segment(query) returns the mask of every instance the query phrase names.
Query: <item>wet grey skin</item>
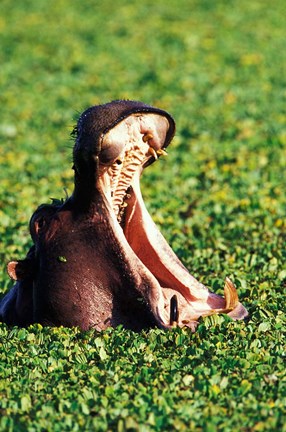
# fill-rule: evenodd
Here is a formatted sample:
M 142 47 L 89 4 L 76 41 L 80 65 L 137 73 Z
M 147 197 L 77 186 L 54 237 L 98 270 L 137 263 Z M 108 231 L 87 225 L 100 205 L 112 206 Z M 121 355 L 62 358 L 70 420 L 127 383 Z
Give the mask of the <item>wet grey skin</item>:
M 30 232 L 34 244 L 24 260 L 12 261 L 8 264 L 8 274 L 17 282 L 0 303 L 0 320 L 11 325 L 26 326 L 35 322 L 51 326 L 77 326 L 84 330 L 92 328 L 99 330 L 118 325 L 137 331 L 144 328 L 156 326 L 167 329 L 176 326 L 187 326 L 195 330 L 200 317 L 224 312 L 234 319 L 244 319 L 248 313 L 239 301 L 235 287 L 229 279 L 225 281 L 224 298 L 212 293 L 192 276 L 180 261 L 159 231 L 145 207 L 140 188 L 140 177 L 145 168 L 164 155 L 175 133 L 175 122 L 167 112 L 136 101 L 114 101 L 104 105 L 94 106 L 83 112 L 74 131 L 75 143 L 73 152 L 74 190 L 70 198 L 65 201 L 40 206 L 33 215 L 30 222 Z

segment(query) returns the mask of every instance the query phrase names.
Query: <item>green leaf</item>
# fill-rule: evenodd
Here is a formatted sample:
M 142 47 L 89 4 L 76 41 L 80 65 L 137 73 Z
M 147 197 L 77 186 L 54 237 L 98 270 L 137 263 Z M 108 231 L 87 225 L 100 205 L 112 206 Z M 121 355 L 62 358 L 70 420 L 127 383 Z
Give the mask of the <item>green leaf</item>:
M 259 324 L 258 328 L 258 332 L 266 332 L 270 330 L 271 328 L 271 324 L 268 322 L 263 322 Z
M 21 397 L 21 410 L 25 412 L 29 411 L 31 408 L 31 399 L 29 395 L 25 395 Z
M 100 359 L 104 361 L 105 360 L 109 357 L 108 356 L 104 347 L 102 347 L 104 346 L 100 347 L 99 353 Z

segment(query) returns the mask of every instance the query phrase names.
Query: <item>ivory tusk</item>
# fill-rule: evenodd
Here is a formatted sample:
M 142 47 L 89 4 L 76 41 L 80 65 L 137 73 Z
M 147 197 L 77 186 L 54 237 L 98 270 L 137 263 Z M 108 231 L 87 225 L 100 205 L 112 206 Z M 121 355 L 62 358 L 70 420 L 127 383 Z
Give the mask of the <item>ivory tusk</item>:
M 226 303 L 225 308 L 227 310 L 232 310 L 238 305 L 239 301 L 237 293 L 235 286 L 231 280 L 227 277 L 225 280 L 224 293 Z
M 156 161 L 158 158 L 156 151 L 153 147 L 150 146 L 148 150 L 148 154 L 152 155 L 155 159 Z
M 177 296 L 175 295 L 173 295 L 170 300 L 170 325 L 172 326 L 176 326 L 178 322 L 179 316 L 178 303 Z

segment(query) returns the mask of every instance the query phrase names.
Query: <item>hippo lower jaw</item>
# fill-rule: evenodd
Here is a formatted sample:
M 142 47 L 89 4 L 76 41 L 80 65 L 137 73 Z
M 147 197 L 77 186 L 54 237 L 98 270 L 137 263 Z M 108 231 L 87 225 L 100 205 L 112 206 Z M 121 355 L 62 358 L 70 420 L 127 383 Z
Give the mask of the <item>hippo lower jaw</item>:
M 102 138 L 101 151 L 98 156 L 98 165 L 97 188 L 105 199 L 113 225 L 119 236 L 122 236 L 122 230 L 129 246 L 140 261 L 140 265 L 137 270 L 142 273 L 142 264 L 144 275 L 148 274 L 150 281 L 150 290 L 142 294 L 150 308 L 157 322 L 161 327 L 166 328 L 176 325 L 181 326 L 187 326 L 195 330 L 199 317 L 220 313 L 226 313 L 234 319 L 243 319 L 248 315 L 247 311 L 239 302 L 235 287 L 230 280 L 226 278 L 224 290 L 225 298 L 212 293 L 192 276 L 180 261 L 157 228 L 145 206 L 140 189 L 140 177 L 144 168 L 166 153 L 165 148 L 166 144 L 165 139 L 169 125 L 165 118 L 157 114 L 136 114 L 128 117 L 112 129 Z M 108 160 L 108 150 L 118 148 L 116 156 L 112 160 Z M 121 239 L 121 246 L 126 252 L 126 256 L 131 254 L 125 242 Z M 103 152 L 104 162 L 101 161 Z
M 144 204 L 140 189 L 138 175 L 133 183 L 133 189 L 125 215 L 125 223 L 123 227 L 125 236 L 129 244 L 137 256 L 150 271 L 157 280 L 161 288 L 161 295 L 163 298 L 163 308 L 158 307 L 157 311 L 161 321 L 166 328 L 173 325 L 188 326 L 195 329 L 199 317 L 220 313 L 226 313 L 234 319 L 241 319 L 247 316 L 247 310 L 239 303 L 237 293 L 234 285 L 229 278 L 226 278 L 224 289 L 225 298 L 209 292 L 207 288 L 193 277 L 183 265 L 171 248 L 154 223 Z M 173 322 L 172 315 L 171 300 L 175 294 L 178 304 L 178 312 L 177 319 Z M 141 221 L 140 225 L 136 224 L 139 219 Z

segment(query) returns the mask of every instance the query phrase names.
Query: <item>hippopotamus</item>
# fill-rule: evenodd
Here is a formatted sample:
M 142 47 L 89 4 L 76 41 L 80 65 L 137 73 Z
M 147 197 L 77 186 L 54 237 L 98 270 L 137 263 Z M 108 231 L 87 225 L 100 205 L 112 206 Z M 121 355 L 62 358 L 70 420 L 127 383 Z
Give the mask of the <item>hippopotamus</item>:
M 118 100 L 103 105 L 93 106 L 82 113 L 73 132 L 75 139 L 73 151 L 74 191 L 65 201 L 57 201 L 39 206 L 32 216 L 30 222 L 30 232 L 33 244 L 25 259 L 8 262 L 8 274 L 17 282 L 0 303 L 0 320 L 12 325 L 25 326 L 36 322 L 46 326 L 78 326 L 83 330 L 94 329 L 99 330 L 120 325 L 135 331 L 154 326 L 166 329 L 176 326 L 188 326 L 194 331 L 200 317 L 221 313 L 227 314 L 235 320 L 247 317 L 247 309 L 239 302 L 235 285 L 227 278 L 225 282 L 224 297 L 215 294 L 192 276 L 173 251 L 153 221 L 145 206 L 140 189 L 140 176 L 147 167 L 164 155 L 175 133 L 175 123 L 171 115 L 163 110 L 136 101 Z

